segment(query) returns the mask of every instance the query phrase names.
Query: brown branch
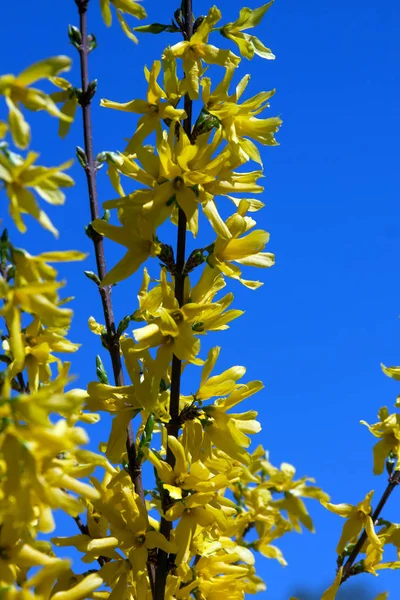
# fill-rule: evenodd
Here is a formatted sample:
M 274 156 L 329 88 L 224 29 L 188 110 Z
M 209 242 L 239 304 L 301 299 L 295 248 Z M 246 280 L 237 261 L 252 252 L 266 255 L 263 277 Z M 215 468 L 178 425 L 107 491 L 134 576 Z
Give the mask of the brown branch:
M 395 471 L 389 478 L 389 482 L 376 508 L 371 517 L 374 525 L 378 519 L 387 501 L 395 488 L 400 482 L 400 471 Z M 344 565 L 342 575 L 341 584 L 345 582 L 352 574 L 352 567 L 367 538 L 368 537 L 365 528 Z
M 87 182 L 91 217 L 92 221 L 99 218 L 99 206 L 96 177 L 97 167 L 93 147 L 93 138 L 91 114 L 91 101 L 93 94 L 89 79 L 88 58 L 90 51 L 87 27 L 87 11 L 89 0 L 75 0 L 79 12 L 80 24 L 81 42 L 78 47 L 80 59 L 82 92 L 80 98 L 80 103 L 82 110 L 83 123 L 84 145 L 86 157 L 85 171 Z M 98 287 L 102 304 L 108 341 L 108 349 L 111 360 L 115 382 L 116 386 L 124 386 L 124 379 L 121 357 L 119 336 L 116 330 L 111 294 L 111 286 Z M 142 472 L 140 464 L 137 460 L 137 453 L 131 423 L 129 423 L 127 430 L 127 440 L 126 444 L 128 459 L 128 470 L 136 492 L 145 506 L 145 499 L 142 481 Z M 93 242 L 98 276 L 102 281 L 107 273 L 106 266 L 103 238 L 92 229 L 90 236 Z M 148 568 L 151 585 L 154 586 L 154 567 L 150 564 Z
M 184 304 L 184 285 L 186 274 L 184 270 L 185 264 L 186 232 L 187 220 L 184 212 L 179 206 L 175 276 L 174 274 L 175 297 L 180 307 Z M 181 377 L 181 361 L 173 354 L 171 376 L 170 403 L 169 409 L 170 420 L 167 426 L 168 434 L 178 438 L 180 425 L 179 408 Z M 164 600 L 166 583 L 170 564 L 168 554 L 159 548 L 158 554 L 154 600 Z M 185 0 L 182 4 L 184 26 L 181 30 L 185 40 L 190 40 L 193 30 L 192 0 Z M 184 106 L 187 116 L 182 127 L 190 140 L 191 137 L 192 117 L 192 101 L 187 93 L 184 100 Z M 159 531 L 169 540 L 173 524 L 162 517 Z M 164 512 L 168 509 L 170 502 L 169 494 L 164 494 L 162 503 Z M 167 446 L 167 461 L 173 468 L 175 461 L 174 456 Z

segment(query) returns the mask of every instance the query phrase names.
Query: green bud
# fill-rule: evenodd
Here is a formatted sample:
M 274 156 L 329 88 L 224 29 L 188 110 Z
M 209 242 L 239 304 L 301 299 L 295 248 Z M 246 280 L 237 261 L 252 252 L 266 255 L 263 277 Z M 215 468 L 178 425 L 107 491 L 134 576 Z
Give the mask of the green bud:
M 100 335 L 102 346 L 107 350 L 109 350 L 111 346 L 111 341 L 108 332 L 104 332 Z
M 167 383 L 164 378 L 161 378 L 160 383 L 159 389 L 161 393 L 167 390 L 169 386 L 168 387 Z
M 86 277 L 98 285 L 100 285 L 101 282 L 100 279 L 97 274 L 92 271 L 85 270 L 84 273 Z
M 196 33 L 196 32 L 201 24 L 202 24 L 206 17 L 203 15 L 204 16 L 199 16 L 196 20 L 193 26 L 193 34 Z
M 142 462 L 145 455 L 145 449 L 149 448 L 151 443 L 155 422 L 154 414 L 151 412 L 146 422 L 145 428 L 142 435 L 140 440 L 139 445 L 137 456 L 137 460 L 139 464 Z
M 96 357 L 96 374 L 101 384 L 102 383 L 108 385 L 109 383 L 108 377 L 101 358 L 98 354 Z
M 4 229 L 1 236 L 0 241 L 0 262 L 4 268 L 6 264 L 8 255 L 9 247 L 9 242 L 8 233 L 7 229 Z
M 103 151 L 103 152 L 98 153 L 96 157 L 95 156 L 95 161 L 100 164 L 106 162 L 108 157 L 108 152 Z
M 356 575 L 365 572 L 365 569 L 364 560 L 361 560 L 361 561 L 352 567 L 351 572 L 352 575 Z
M 209 112 L 203 107 L 199 115 L 194 127 L 192 134 L 192 138 L 195 140 L 198 136 L 208 132 L 214 128 L 218 129 L 220 126 L 220 120 Z
M 68 25 L 68 36 L 70 41 L 75 48 L 79 50 L 80 46 L 82 42 L 82 36 L 80 30 L 76 27 L 72 25 Z
M 186 275 L 205 262 L 207 260 L 204 256 L 204 249 L 195 249 L 190 255 L 188 259 L 185 264 L 183 272 L 185 276 Z
M 145 426 L 144 433 L 145 439 L 149 441 L 151 440 L 152 435 L 154 428 L 155 422 L 155 418 L 153 413 L 151 413 L 148 418 Z
M 117 335 L 120 336 L 125 332 L 128 327 L 130 322 L 132 319 L 130 315 L 126 316 L 120 321 L 120 322 L 117 329 Z
M 85 169 L 87 168 L 87 157 L 85 152 L 82 147 L 77 146 L 76 149 L 76 155 L 81 166 Z
M 381 527 L 385 526 L 386 527 L 390 527 L 392 524 L 393 523 L 385 519 L 380 517 L 380 519 L 379 517 L 375 523 L 375 526 Z
M 174 12 L 174 17 L 178 25 L 178 26 L 182 28 L 184 26 L 183 15 L 183 9 L 181 8 Z
M 119 166 L 121 165 L 121 157 L 115 152 L 109 151 L 104 152 L 107 162 L 108 162 L 114 165 Z
M 349 556 L 352 552 L 355 546 L 355 543 L 349 543 L 347 544 L 346 544 L 342 553 L 342 556 L 345 557 Z
M 109 222 L 111 215 L 111 214 L 110 210 L 106 209 L 102 217 L 102 220 Z
M 97 239 L 103 235 L 96 232 L 91 223 L 89 223 L 86 227 L 85 225 L 85 232 L 88 237 L 93 241 Z
M 386 461 L 386 469 L 389 475 L 392 475 L 396 462 L 396 455 L 391 451 L 388 456 L 387 460 Z
M 86 101 L 90 101 L 94 96 L 96 92 L 97 88 L 97 79 L 91 81 L 88 85 L 86 93 Z
M 97 46 L 98 45 L 97 42 L 96 38 L 94 34 L 89 34 L 87 38 L 89 52 L 93 51 Z

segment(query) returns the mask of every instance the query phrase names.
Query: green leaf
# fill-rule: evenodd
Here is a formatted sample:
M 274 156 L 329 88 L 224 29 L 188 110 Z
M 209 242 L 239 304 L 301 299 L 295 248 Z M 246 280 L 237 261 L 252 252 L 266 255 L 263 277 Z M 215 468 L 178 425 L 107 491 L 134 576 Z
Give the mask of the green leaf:
M 163 32 L 168 32 L 172 33 L 179 32 L 179 29 L 173 25 L 167 25 L 159 23 L 148 24 L 150 25 L 139 26 L 132 29 L 137 32 L 144 33 L 159 34 Z

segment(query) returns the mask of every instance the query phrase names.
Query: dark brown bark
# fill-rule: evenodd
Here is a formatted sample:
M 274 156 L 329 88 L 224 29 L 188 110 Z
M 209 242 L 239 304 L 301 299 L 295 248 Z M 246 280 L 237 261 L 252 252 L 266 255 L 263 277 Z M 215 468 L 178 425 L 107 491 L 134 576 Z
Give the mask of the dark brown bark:
M 88 65 L 88 57 L 90 52 L 87 25 L 87 12 L 89 0 L 75 0 L 79 12 L 81 43 L 78 48 L 80 58 L 82 94 L 80 100 L 83 122 L 84 146 L 86 157 L 85 171 L 87 182 L 91 219 L 94 220 L 100 217 L 96 176 L 98 171 L 94 153 L 91 111 L 91 98 Z M 115 385 L 124 386 L 124 377 L 121 358 L 119 336 L 116 330 L 111 294 L 112 286 L 98 287 L 103 309 L 107 334 L 109 352 L 113 370 Z M 142 479 L 142 470 L 140 464 L 137 460 L 137 453 L 131 423 L 127 429 L 127 440 L 126 444 L 128 459 L 128 465 L 129 473 L 137 493 L 144 505 L 145 501 Z M 107 272 L 106 266 L 103 237 L 92 230 L 90 236 L 93 241 L 98 279 L 103 280 Z M 154 566 L 148 565 L 150 581 L 153 589 L 154 583 Z

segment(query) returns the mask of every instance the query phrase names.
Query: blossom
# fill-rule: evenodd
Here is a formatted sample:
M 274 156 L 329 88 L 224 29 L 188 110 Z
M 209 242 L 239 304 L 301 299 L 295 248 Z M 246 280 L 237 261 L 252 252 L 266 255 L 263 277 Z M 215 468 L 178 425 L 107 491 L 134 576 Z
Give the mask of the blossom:
M 8 123 L 13 140 L 16 146 L 23 149 L 28 146 L 30 139 L 30 128 L 18 106 L 20 103 L 26 108 L 33 111 L 44 110 L 50 114 L 66 121 L 71 121 L 70 117 L 60 111 L 54 102 L 51 96 L 40 90 L 29 86 L 37 81 L 43 79 L 49 79 L 61 72 L 70 69 L 71 59 L 66 56 L 55 56 L 35 63 L 16 76 L 11 74 L 4 75 L 0 77 L 0 95 L 4 95 L 9 112 Z
M 205 303 L 190 301 L 180 307 L 173 293 L 173 288 L 167 283 L 165 269 L 161 274 L 160 290 L 161 294 L 156 301 L 140 312 L 136 313 L 136 318 L 142 317 L 149 322 L 143 327 L 134 330 L 133 334 L 137 344 L 130 350 L 139 356 L 144 351 L 158 346 L 162 346 L 162 352 L 158 356 L 159 365 L 167 365 L 173 353 L 181 360 L 186 360 L 194 364 L 203 364 L 202 360 L 197 358 L 200 348 L 200 340 L 196 337 L 208 331 L 213 331 L 226 328 L 226 324 L 241 315 L 243 311 L 235 310 L 226 310 L 233 300 L 233 294 L 229 294 L 218 302 L 209 302 Z
M 234 68 L 228 66 L 224 77 L 212 94 L 211 91 L 211 79 L 204 77 L 201 82 L 203 87 L 202 97 L 206 111 L 218 119 L 233 154 L 243 156 L 245 162 L 250 159 L 262 164 L 261 158 L 257 146 L 250 140 L 252 139 L 264 145 L 276 146 L 277 142 L 274 135 L 278 130 L 283 121 L 278 117 L 270 117 L 262 120 L 256 117 L 269 106 L 268 100 L 274 95 L 275 91 L 261 92 L 240 104 L 239 100 L 246 89 L 250 76 L 246 76 L 241 80 L 233 94 L 229 95 L 229 86 L 234 74 Z
M 52 93 L 51 97 L 54 102 L 64 102 L 60 109 L 61 114 L 68 118 L 60 118 L 58 134 L 63 138 L 66 136 L 69 131 L 70 127 L 75 115 L 78 104 L 78 96 L 77 91 L 66 79 L 59 77 L 51 77 L 50 79 L 53 84 L 62 90 L 62 91 Z
M 256 9 L 252 9 L 245 7 L 240 10 L 239 17 L 235 22 L 231 22 L 227 24 L 220 29 L 220 33 L 225 37 L 232 40 L 238 47 L 242 56 L 249 59 L 253 58 L 255 54 L 267 59 L 274 59 L 275 57 L 269 48 L 265 47 L 263 43 L 256 36 L 245 33 L 243 31 L 254 27 L 258 25 L 267 11 L 273 5 L 273 0 Z
M 220 11 L 215 6 L 209 9 L 208 14 L 202 22 L 195 33 L 191 36 L 190 40 L 179 42 L 173 46 L 168 48 L 164 51 L 163 58 L 173 57 L 182 59 L 182 64 L 186 79 L 187 90 L 190 98 L 194 100 L 198 98 L 199 92 L 199 76 L 203 73 L 202 61 L 211 64 L 216 64 L 222 66 L 229 66 L 231 63 L 236 66 L 240 63 L 240 58 L 228 50 L 222 50 L 208 43 L 208 38 L 211 31 L 221 17 Z
M 390 452 L 393 452 L 399 460 L 400 454 L 400 414 L 389 414 L 387 407 L 382 407 L 378 412 L 379 422 L 371 425 L 364 421 L 361 421 L 361 424 L 366 425 L 371 433 L 380 440 L 375 445 L 373 449 L 374 465 L 374 474 L 381 474 L 384 470 L 386 460 Z
M 245 286 L 255 290 L 263 284 L 258 281 L 250 281 L 242 279 L 240 267 L 232 264 L 233 261 L 240 265 L 261 267 L 266 268 L 273 266 L 274 262 L 274 255 L 267 252 L 263 252 L 265 246 L 269 240 L 269 233 L 263 230 L 255 230 L 247 233 L 255 224 L 254 220 L 246 216 L 246 213 L 249 208 L 249 202 L 243 199 L 239 204 L 237 213 L 228 218 L 226 222 L 230 235 L 229 238 L 218 237 L 212 247 L 208 261 L 210 266 L 216 268 L 222 272 L 225 276 L 237 279 Z
M 324 592 L 321 598 L 321 600 L 335 600 L 336 596 L 337 593 L 341 584 L 343 571 L 343 567 L 341 567 L 337 572 L 335 579 L 331 586 Z
M 157 79 L 161 69 L 161 65 L 160 61 L 154 61 L 153 65 L 149 73 L 145 68 L 145 74 L 148 81 L 148 90 L 146 100 L 134 100 L 124 103 L 120 103 L 104 99 L 100 102 L 101 106 L 143 115 L 139 120 L 136 131 L 126 147 L 125 152 L 129 154 L 134 153 L 147 137 L 156 129 L 160 130 L 160 121 L 167 119 L 174 122 L 187 118 L 186 112 L 182 109 L 176 109 L 168 97 L 166 93 L 157 82 Z M 175 103 L 179 101 L 179 95 L 178 98 L 174 98 Z
M 147 14 L 144 8 L 140 5 L 138 1 L 130 0 L 100 0 L 100 7 L 103 20 L 107 27 L 111 26 L 112 21 L 111 4 L 115 7 L 118 20 L 123 31 L 127 37 L 137 44 L 138 40 L 129 27 L 124 17 L 125 13 L 137 18 L 142 19 L 146 18 Z
M 96 219 L 92 224 L 93 228 L 99 233 L 109 239 L 126 247 L 127 251 L 125 255 L 107 274 L 101 282 L 102 286 L 114 284 L 127 278 L 131 275 L 151 256 L 155 257 L 160 253 L 160 245 L 154 234 L 148 235 L 146 231 L 141 230 L 140 223 L 134 220 L 123 219 L 121 227 L 116 226 L 109 223 L 102 219 Z
M 39 155 L 30 151 L 25 158 L 3 148 L 0 154 L 0 181 L 4 183 L 6 193 L 10 201 L 9 212 L 19 231 L 26 232 L 26 226 L 21 215 L 29 214 L 34 218 L 47 230 L 58 236 L 58 232 L 44 211 L 40 209 L 34 195 L 29 188 L 33 189 L 43 200 L 53 205 L 62 205 L 65 201 L 65 196 L 60 188 L 70 187 L 74 185 L 73 179 L 63 172 L 73 164 L 71 160 L 57 167 L 47 167 L 34 165 Z
M 365 528 L 369 541 L 379 549 L 382 544 L 375 532 L 374 525 L 371 516 L 372 511 L 371 504 L 371 500 L 374 492 L 372 491 L 366 495 L 365 499 L 356 506 L 348 504 L 341 504 L 335 505 L 321 500 L 321 504 L 331 511 L 347 519 L 343 527 L 342 534 L 337 547 L 337 554 L 341 555 L 347 543 L 351 543 L 357 539 L 363 528 Z

